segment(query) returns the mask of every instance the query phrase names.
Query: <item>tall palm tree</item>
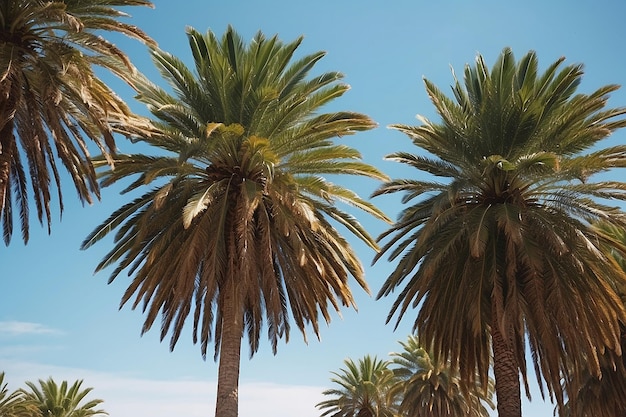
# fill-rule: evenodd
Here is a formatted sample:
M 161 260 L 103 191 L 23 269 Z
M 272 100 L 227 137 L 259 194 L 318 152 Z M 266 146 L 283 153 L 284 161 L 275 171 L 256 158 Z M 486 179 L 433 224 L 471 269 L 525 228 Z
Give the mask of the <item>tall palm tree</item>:
M 20 390 L 26 404 L 31 406 L 39 412 L 38 415 L 49 417 L 79 417 L 102 416 L 109 414 L 100 409 L 96 409 L 103 401 L 99 399 L 94 399 L 84 402 L 85 398 L 94 388 L 81 389 L 82 380 L 75 381 L 69 388 L 67 381 L 63 381 L 59 386 L 51 377 L 47 381 L 39 380 L 39 387 L 35 384 L 29 381 L 25 382 L 29 389 L 24 389 Z
M 485 404 L 494 410 L 495 406 L 492 401 L 493 393 L 493 381 L 489 381 L 488 386 L 484 388 L 475 386 L 468 390 L 462 385 L 458 372 L 450 366 L 450 361 L 445 362 L 437 360 L 434 355 L 424 348 L 418 336 L 411 335 L 406 342 L 400 342 L 404 351 L 397 353 L 393 352 L 390 366 L 397 380 L 391 390 L 391 395 L 400 399 L 398 411 L 401 415 L 419 417 L 490 417 Z
M 136 140 L 161 151 L 158 155 L 121 155 L 115 159 L 115 170 L 108 169 L 101 177 L 105 186 L 136 175 L 127 192 L 149 184 L 153 187 L 115 212 L 89 235 L 82 245 L 85 249 L 117 228 L 114 246 L 97 267 L 98 271 L 117 263 L 110 279 L 114 279 L 124 270 L 134 277 L 122 299 L 122 306 L 134 297 L 133 308 L 141 305 L 147 315 L 142 331 L 148 331 L 160 315 L 162 339 L 171 334 L 170 346 L 173 350 L 188 317 L 193 309 L 193 342 L 200 342 L 203 357 L 211 340 L 215 345 L 215 359 L 219 358 L 216 416 L 235 417 L 238 412 L 237 394 L 242 338 L 247 332 L 252 356 L 257 349 L 264 321 L 275 353 L 280 338 L 289 339 L 290 315 L 303 334 L 308 324 L 318 336 L 320 320 L 330 321 L 332 311 L 355 303 L 347 281 L 351 275 L 366 290 L 363 269 L 354 251 L 332 223 L 343 226 L 374 249 L 378 245 L 354 217 L 334 204 L 341 201 L 387 221 L 386 217 L 376 207 L 343 186 L 328 181 L 323 175 L 347 174 L 385 180 L 385 174 L 360 160 L 360 153 L 347 145 L 334 143 L 334 138 L 373 128 L 376 124 L 365 115 L 344 111 L 320 113 L 320 108 L 349 89 L 338 72 L 329 72 L 307 80 L 308 73 L 324 55 L 323 51 L 292 60 L 303 38 L 284 44 L 275 36 L 269 39 L 259 32 L 247 46 L 231 27 L 219 40 L 210 30 L 205 35 L 189 28 L 188 37 L 195 64 L 195 73 L 177 58 L 161 50 L 152 50 L 153 60 L 174 91 L 173 95 L 146 80 L 138 83 L 139 98 L 154 115 L 154 132 L 148 136 L 139 131 Z M 106 168 L 103 158 L 94 162 Z
M 434 354 L 459 366 L 462 380 L 471 383 L 477 375 L 486 384 L 492 357 L 499 417 L 521 416 L 521 376 L 528 394 L 526 356 L 526 342 L 530 347 L 539 385 L 563 405 L 561 379 L 570 365 L 586 361 L 594 374 L 600 374 L 599 351 L 619 352 L 620 323 L 626 321 L 626 313 L 612 283 L 626 279 L 623 272 L 599 249 L 610 242 L 590 226 L 600 219 L 620 228 L 626 227 L 624 213 L 610 204 L 610 199 L 626 200 L 626 184 L 595 175 L 626 165 L 626 146 L 619 144 L 602 148 L 599 143 L 626 124 L 624 108 L 606 109 L 608 95 L 619 87 L 610 84 L 588 94 L 576 93 L 583 74 L 582 64 L 562 66 L 564 58 L 556 61 L 540 74 L 536 54 L 532 51 L 516 62 L 511 49 L 505 48 L 490 71 L 480 54 L 474 66 L 466 65 L 463 83 L 456 79 L 453 88 L 454 98 L 449 98 L 427 79 L 424 85 L 441 121 L 436 123 L 423 118 L 420 126 L 392 125 L 394 129 L 406 134 L 425 155 L 399 151 L 387 157 L 438 178 L 395 179 L 384 184 L 374 195 L 403 192 L 406 206 L 396 223 L 378 238 L 385 242 L 375 261 L 385 254 L 398 263 L 378 293 L 379 299 L 402 287 L 387 318 L 400 320 L 410 308 L 420 308 L 413 325 L 422 339 L 433 343 Z
M 0 4 L 0 224 L 5 244 L 9 244 L 13 231 L 13 222 L 18 219 L 25 244 L 29 238 L 29 199 L 34 201 L 40 223 L 46 223 L 50 232 L 51 218 L 52 182 L 58 196 L 60 211 L 63 207 L 58 160 L 68 173 L 82 202 L 91 202 L 93 196 L 99 197 L 98 186 L 94 170 L 88 159 L 88 141 L 93 141 L 106 156 L 115 150 L 111 124 L 135 122 L 126 104 L 94 73 L 94 67 L 104 67 L 128 82 L 133 67 L 124 52 L 102 36 L 105 32 L 118 32 L 151 44 L 150 38 L 137 27 L 121 22 L 119 18 L 126 15 L 115 6 L 152 6 L 147 0 L 3 0 Z
M 335 377 L 330 380 L 340 387 L 324 390 L 323 395 L 334 397 L 315 405 L 321 410 L 325 410 L 321 416 L 338 417 L 397 417 L 397 402 L 389 395 L 395 382 L 394 372 L 389 368 L 390 362 L 367 355 L 356 363 L 350 359 L 344 360 L 345 368 L 333 373 Z

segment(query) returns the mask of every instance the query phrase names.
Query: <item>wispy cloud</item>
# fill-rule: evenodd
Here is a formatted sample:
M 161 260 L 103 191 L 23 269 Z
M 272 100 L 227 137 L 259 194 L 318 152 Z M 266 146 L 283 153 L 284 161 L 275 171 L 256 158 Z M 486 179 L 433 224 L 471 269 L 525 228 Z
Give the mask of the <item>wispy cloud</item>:
M 8 335 L 12 336 L 21 335 L 30 335 L 53 334 L 62 334 L 60 330 L 49 327 L 39 323 L 16 321 L 0 321 L 0 335 Z
M 83 380 L 83 388 L 94 387 L 89 399 L 99 398 L 104 400 L 102 406 L 111 416 L 122 417 L 134 417 L 138 415 L 148 415 L 152 417 L 170 417 L 174 416 L 201 417 L 214 414 L 216 386 L 215 380 L 179 379 L 151 379 L 133 376 L 54 366 L 29 362 L 11 362 L 4 365 L 7 380 L 12 390 L 21 387 L 25 381 L 35 381 L 52 377 L 58 382 L 65 380 L 69 382 Z M 323 387 L 240 381 L 239 417 L 317 417 L 320 413 L 314 406 L 322 400 Z

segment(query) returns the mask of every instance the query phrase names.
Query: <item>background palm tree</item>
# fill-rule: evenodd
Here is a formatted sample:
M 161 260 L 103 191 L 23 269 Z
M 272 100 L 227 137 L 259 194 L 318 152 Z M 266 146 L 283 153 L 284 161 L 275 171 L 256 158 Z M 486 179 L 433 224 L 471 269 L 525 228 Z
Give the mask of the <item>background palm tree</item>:
M 396 223 L 379 238 L 386 241 L 376 260 L 386 254 L 398 262 L 377 296 L 383 297 L 402 287 L 388 316 L 400 320 L 409 308 L 420 307 L 414 325 L 421 339 L 432 344 L 435 356 L 459 366 L 462 382 L 472 383 L 478 374 L 482 385 L 486 384 L 493 359 L 499 417 L 521 417 L 520 373 L 527 390 L 526 343 L 530 348 L 539 384 L 563 405 L 562 378 L 569 384 L 567 368 L 585 361 L 596 376 L 600 372 L 599 351 L 618 352 L 621 326 L 626 314 L 613 284 L 626 279 L 623 272 L 599 249 L 612 243 L 590 225 L 600 220 L 624 229 L 626 223 L 622 210 L 607 203 L 610 199 L 626 200 L 626 184 L 596 177 L 615 167 L 626 167 L 626 145 L 603 147 L 598 143 L 626 124 L 624 108 L 605 109 L 608 97 L 618 86 L 606 85 L 589 94 L 576 93 L 583 74 L 582 65 L 563 66 L 561 58 L 539 73 L 537 55 L 531 51 L 516 63 L 512 51 L 505 48 L 490 71 L 480 54 L 475 65 L 465 67 L 464 84 L 455 79 L 452 100 L 426 79 L 426 90 L 442 120 L 439 124 L 423 118 L 420 126 L 393 125 L 395 129 L 408 135 L 416 146 L 430 155 L 397 152 L 387 157 L 442 179 L 395 179 L 383 185 L 374 195 L 403 192 L 406 206 Z
M 347 281 L 351 275 L 365 289 L 364 271 L 354 251 L 330 221 L 343 226 L 372 248 L 378 248 L 374 240 L 352 215 L 335 206 L 341 201 L 387 221 L 377 208 L 348 189 L 325 179 L 323 175 L 347 174 L 384 180 L 387 176 L 360 160 L 360 154 L 349 146 L 334 143 L 333 138 L 373 128 L 376 124 L 365 115 L 349 112 L 320 113 L 321 107 L 350 89 L 340 82 L 342 75 L 332 71 L 307 80 L 308 73 L 324 55 L 323 51 L 292 60 L 302 38 L 284 45 L 277 37 L 267 38 L 259 32 L 248 46 L 231 27 L 220 40 L 210 31 L 204 35 L 189 28 L 188 37 L 195 64 L 195 74 L 177 58 L 160 50 L 151 51 L 156 65 L 174 91 L 174 96 L 146 80 L 138 81 L 139 97 L 155 117 L 152 135 L 129 128 L 129 134 L 137 134 L 137 140 L 161 152 L 157 155 L 119 155 L 115 160 L 115 169 L 102 173 L 104 186 L 135 175 L 126 192 L 150 184 L 152 188 L 114 213 L 88 236 L 82 245 L 85 249 L 117 228 L 114 246 L 97 267 L 97 271 L 117 263 L 110 279 L 114 279 L 125 269 L 134 278 L 123 296 L 122 305 L 134 297 L 133 308 L 141 305 L 146 313 L 144 332 L 161 316 L 161 340 L 169 333 L 173 349 L 193 309 L 193 342 L 200 342 L 203 356 L 210 341 L 215 342 L 215 357 L 219 359 L 216 416 L 233 417 L 238 413 L 237 395 L 242 337 L 247 333 L 252 354 L 257 351 L 263 323 L 267 323 L 269 340 L 275 353 L 280 337 L 288 340 L 291 318 L 304 335 L 308 324 L 318 336 L 320 320 L 330 321 L 332 311 L 355 303 Z M 104 158 L 94 163 L 106 167 Z
M 356 363 L 349 358 L 344 361 L 345 367 L 338 372 L 332 372 L 335 376 L 330 381 L 340 387 L 324 390 L 323 395 L 335 397 L 321 402 L 316 405 L 320 410 L 325 410 L 320 416 L 339 417 L 397 417 L 397 403 L 394 397 L 390 396 L 392 386 L 396 383 L 393 371 L 389 368 L 390 362 L 367 355 Z
M 572 378 L 578 383 L 568 389 L 568 400 L 563 409 L 558 413 L 564 417 L 613 417 L 626 415 L 626 354 L 626 325 L 622 323 L 621 334 L 621 343 L 622 355 L 621 360 L 615 361 L 610 354 L 603 354 L 599 358 L 602 373 L 598 376 L 586 368 L 571 368 Z M 606 234 L 606 238 L 613 241 L 612 245 L 606 249 L 610 256 L 610 260 L 617 262 L 622 269 L 626 271 L 626 231 L 602 222 L 595 225 L 599 233 Z M 626 288 L 623 283 L 616 282 L 616 289 L 626 306 Z
M 134 122 L 130 111 L 125 104 L 94 72 L 94 66 L 104 67 L 126 81 L 134 69 L 125 54 L 102 36 L 106 32 L 118 32 L 151 44 L 150 38 L 138 28 L 121 22 L 118 18 L 126 15 L 114 6 L 152 6 L 148 0 L 71 0 L 45 1 L 4 0 L 0 4 L 0 223 L 5 244 L 9 244 L 13 231 L 14 218 L 19 220 L 24 243 L 29 239 L 29 199 L 35 202 L 39 222 L 46 223 L 50 232 L 51 217 L 50 202 L 52 198 L 51 183 L 55 184 L 61 212 L 63 208 L 59 173 L 56 160 L 60 161 L 72 180 L 81 201 L 92 202 L 92 196 L 99 197 L 96 175 L 88 159 L 89 153 L 86 139 L 93 141 L 106 156 L 115 149 L 111 124 Z M 32 186 L 32 195 L 27 189 Z
M 102 416 L 109 414 L 100 409 L 96 409 L 103 401 L 99 399 L 93 399 L 86 402 L 86 397 L 93 389 L 91 388 L 81 389 L 82 380 L 76 381 L 69 387 L 67 381 L 63 381 L 59 386 L 51 377 L 47 381 L 39 380 L 39 387 L 35 384 L 29 381 L 25 382 L 29 389 L 24 389 L 20 390 L 26 405 L 30 406 L 39 411 L 38 415 L 48 417 L 79 417 Z
M 8 384 L 4 381 L 5 373 L 0 371 L 0 417 L 17 417 L 16 408 L 21 401 L 22 400 L 21 393 L 18 391 L 9 392 L 7 386 Z
M 445 362 L 437 360 L 428 350 L 424 348 L 417 336 L 411 335 L 406 342 L 400 342 L 403 348 L 403 352 L 391 353 L 391 368 L 395 374 L 396 380 L 391 391 L 393 396 L 399 398 L 399 414 L 406 416 L 422 417 L 490 417 L 485 403 L 494 410 L 495 406 L 492 401 L 493 393 L 493 381 L 490 380 L 487 387 L 475 386 L 468 390 L 461 382 L 458 372 L 451 368 L 450 361 Z
M 562 408 L 555 410 L 560 417 L 616 417 L 626 415 L 626 359 L 615 365 L 612 356 L 600 356 L 601 376 L 593 374 L 586 368 L 575 368 L 571 370 L 577 372 L 572 377 L 581 382 L 576 385 L 568 390 L 568 399 Z M 622 334 L 622 349 L 626 349 L 626 330 Z

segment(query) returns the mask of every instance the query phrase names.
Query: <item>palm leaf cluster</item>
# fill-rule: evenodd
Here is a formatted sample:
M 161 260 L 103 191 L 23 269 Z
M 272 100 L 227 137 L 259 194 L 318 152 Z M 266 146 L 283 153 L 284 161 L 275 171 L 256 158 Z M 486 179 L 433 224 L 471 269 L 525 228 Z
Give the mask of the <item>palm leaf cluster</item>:
M 0 372 L 0 416 L 5 417 L 80 417 L 103 416 L 107 415 L 106 411 L 97 408 L 103 401 L 99 399 L 86 399 L 93 389 L 91 388 L 82 389 L 82 380 L 75 381 L 72 385 L 68 385 L 67 381 L 62 381 L 60 385 L 51 378 L 45 380 L 39 380 L 39 386 L 29 381 L 26 382 L 28 389 L 21 388 L 13 392 L 9 393 L 7 389 L 7 385 L 4 381 L 4 372 Z
M 367 355 L 356 363 L 349 358 L 344 361 L 345 367 L 339 372 L 333 372 L 334 376 L 331 380 L 337 388 L 325 390 L 322 394 L 332 398 L 316 404 L 318 408 L 324 411 L 322 416 L 337 417 L 471 417 L 489 417 L 486 405 L 493 409 L 493 381 L 489 380 L 487 387 L 475 386 L 468 390 L 460 381 L 458 372 L 450 366 L 450 362 L 440 362 L 421 343 L 417 336 L 410 336 L 406 342 L 400 342 L 403 349 L 400 353 L 391 352 L 391 360 L 381 360 Z
M 584 368 L 580 369 L 573 368 L 569 370 L 577 382 L 575 386 L 568 390 L 568 400 L 560 415 L 564 417 L 610 417 L 626 415 L 626 356 L 624 352 L 626 348 L 626 325 L 622 324 L 621 329 L 621 343 L 622 355 L 621 360 L 615 361 L 609 353 L 600 356 L 601 375 L 597 375 Z M 604 223 L 600 223 L 595 225 L 599 233 L 606 234 L 607 239 L 612 240 L 613 244 L 605 249 L 624 271 L 626 268 L 626 259 L 621 254 L 626 243 L 626 231 Z M 617 281 L 616 290 L 626 306 L 626 288 Z
M 394 374 L 397 379 L 389 395 L 400 399 L 398 409 L 401 416 L 429 417 L 433 416 L 446 417 L 489 417 L 488 406 L 492 409 L 496 408 L 491 399 L 493 395 L 493 381 L 489 380 L 486 387 L 475 386 L 469 389 L 460 381 L 460 374 L 451 366 L 451 362 L 438 360 L 431 351 L 425 348 L 418 336 L 410 336 L 406 342 L 400 342 L 404 350 L 398 353 L 391 353 Z
M 572 377 L 578 380 L 579 384 L 568 390 L 568 400 L 559 412 L 560 417 L 613 417 L 626 415 L 626 364 L 624 360 L 615 364 L 611 356 L 600 356 L 601 372 L 600 376 L 592 373 L 587 368 L 572 369 L 577 372 Z M 626 348 L 626 331 L 622 332 L 622 349 Z
M 563 405 L 561 381 L 571 367 L 587 367 L 594 375 L 600 374 L 600 351 L 620 352 L 620 324 L 626 317 L 614 283 L 625 281 L 624 272 L 602 250 L 606 245 L 622 252 L 624 247 L 618 247 L 591 226 L 600 221 L 622 229 L 626 226 L 624 214 L 612 201 L 626 199 L 626 184 L 606 179 L 609 170 L 626 167 L 626 146 L 619 144 L 602 148 L 600 142 L 626 125 L 625 108 L 605 109 L 608 97 L 618 87 L 610 84 L 588 94 L 576 93 L 583 74 L 582 65 L 564 65 L 561 58 L 540 73 L 536 54 L 531 51 L 517 62 L 510 49 L 505 49 L 490 70 L 480 55 L 474 66 L 466 66 L 463 82 L 455 79 L 452 99 L 426 79 L 426 90 L 441 119 L 438 123 L 423 118 L 420 126 L 395 125 L 391 127 L 409 136 L 415 146 L 427 154 L 393 153 L 388 158 L 431 175 L 426 179 L 395 179 L 383 185 L 374 195 L 403 192 L 406 206 L 396 223 L 379 238 L 385 242 L 377 259 L 386 254 L 398 264 L 377 295 L 383 298 L 400 289 L 389 316 L 400 320 L 410 308 L 419 308 L 414 324 L 422 339 L 432 341 L 435 354 L 460 366 L 462 381 L 473 381 L 477 374 L 484 385 L 493 357 L 500 416 L 511 416 L 520 414 L 519 372 L 526 384 L 526 343 L 530 348 L 538 380 Z
M 99 197 L 96 175 L 89 161 L 89 142 L 94 143 L 106 156 L 115 149 L 112 124 L 133 122 L 133 117 L 128 107 L 95 73 L 95 67 L 105 68 L 129 82 L 129 75 L 134 69 L 124 52 L 102 36 L 106 32 L 121 33 L 150 44 L 152 40 L 139 28 L 119 21 L 125 15 L 117 6 L 152 6 L 148 0 L 65 0 L 61 1 L 31 0 L 5 0 L 0 3 L 0 218 L 5 244 L 9 243 L 13 232 L 14 220 L 18 220 L 24 242 L 29 239 L 29 200 L 34 201 L 39 221 L 50 228 L 51 218 L 50 203 L 56 190 L 62 212 L 61 181 L 63 167 L 75 187 L 81 202 L 91 202 L 93 196 Z
M 5 373 L 0 371 L 0 416 L 5 417 L 14 417 L 16 414 L 16 408 L 18 403 L 20 399 L 19 392 L 9 392 L 8 388 L 8 384 L 4 381 Z
M 333 372 L 334 376 L 330 381 L 338 386 L 324 391 L 323 395 L 335 397 L 320 403 L 316 406 L 324 411 L 320 416 L 339 417 L 396 417 L 396 408 L 389 396 L 389 391 L 395 380 L 393 372 L 389 368 L 390 362 L 367 355 L 356 363 L 349 358 L 344 361 L 345 368 L 338 372 Z
M 81 380 L 75 381 L 72 385 L 68 385 L 67 381 L 62 381 L 59 386 L 52 378 L 45 380 L 39 380 L 39 387 L 35 384 L 29 381 L 25 382 L 29 389 L 25 389 L 21 390 L 24 403 L 38 409 L 41 416 L 60 417 L 80 417 L 101 416 L 108 415 L 105 411 L 97 408 L 103 401 L 100 399 L 92 399 L 85 402 L 85 398 L 93 389 L 91 388 L 81 389 L 82 384 Z

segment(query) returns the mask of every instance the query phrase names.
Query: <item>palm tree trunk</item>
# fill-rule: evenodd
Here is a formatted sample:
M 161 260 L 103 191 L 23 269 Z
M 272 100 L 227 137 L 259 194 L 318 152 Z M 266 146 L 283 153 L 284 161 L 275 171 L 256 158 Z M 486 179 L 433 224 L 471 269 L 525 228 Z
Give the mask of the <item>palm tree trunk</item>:
M 224 296 L 221 344 L 220 343 L 218 378 L 216 408 L 215 417 L 238 417 L 238 391 L 240 367 L 240 354 L 243 330 L 243 319 L 241 311 L 239 307 L 239 298 L 236 294 L 235 278 L 231 275 L 228 279 L 228 282 L 222 290 L 224 292 Z
M 493 321 L 491 330 L 495 383 L 498 417 L 521 417 L 521 388 L 517 363 L 517 359 L 513 348 L 514 344 L 510 336 L 512 334 L 512 329 L 508 329 L 509 337 L 506 339 L 500 330 L 500 318 L 497 313 L 500 309 L 492 308 L 492 319 Z

